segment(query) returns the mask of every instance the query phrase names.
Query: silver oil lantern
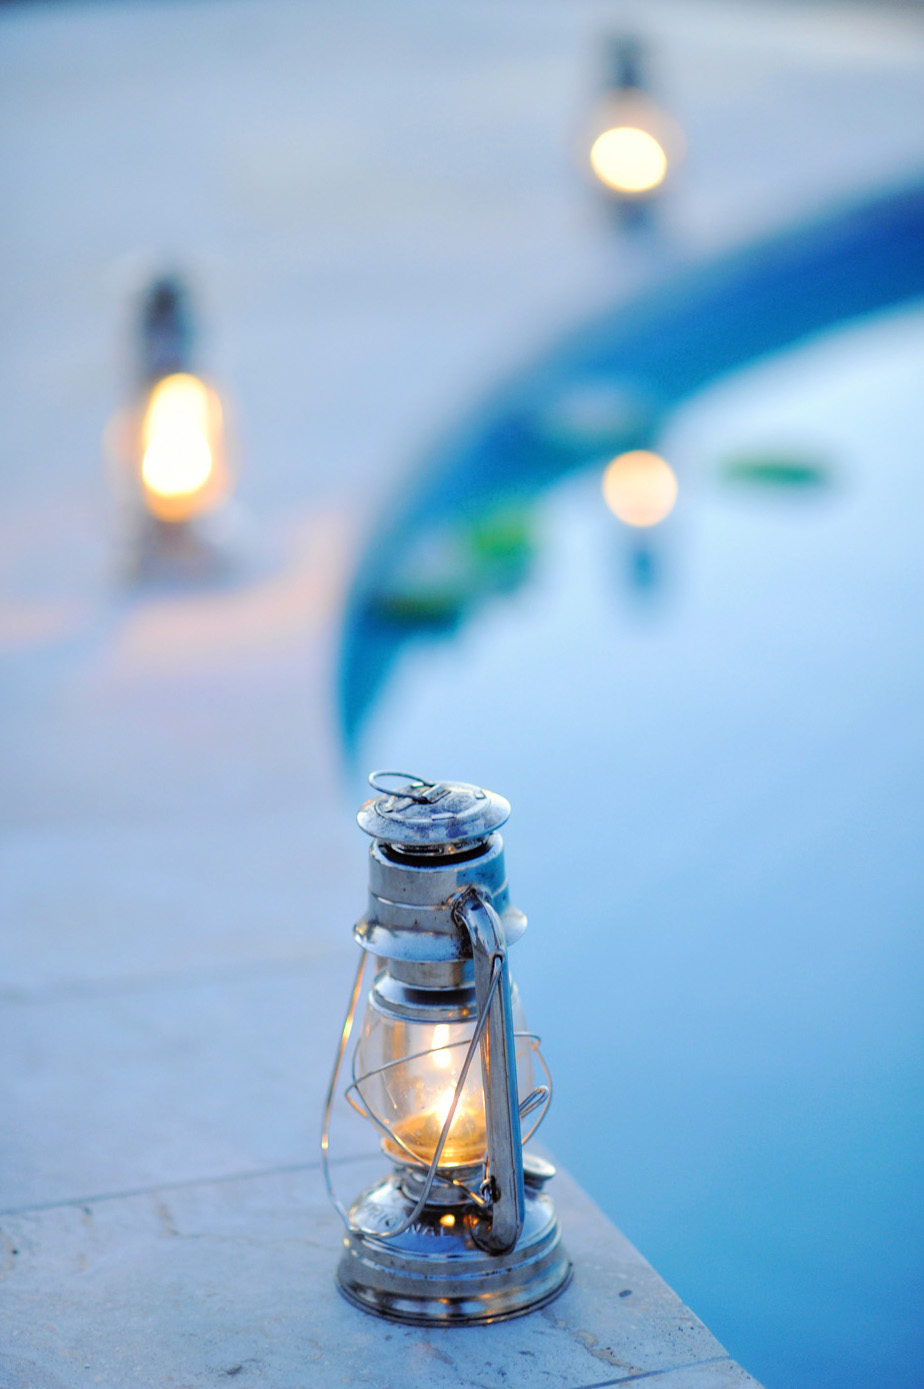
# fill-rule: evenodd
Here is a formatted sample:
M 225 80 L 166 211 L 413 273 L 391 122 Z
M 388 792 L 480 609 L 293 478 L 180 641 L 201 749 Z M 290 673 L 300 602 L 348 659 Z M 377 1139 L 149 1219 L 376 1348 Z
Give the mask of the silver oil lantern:
M 525 916 L 509 902 L 501 827 L 510 815 L 510 804 L 498 795 L 467 784 L 430 782 L 401 773 L 377 773 L 369 778 L 378 795 L 361 806 L 358 823 L 372 837 L 368 910 L 353 930 L 363 951 L 326 1100 L 321 1155 L 328 1188 L 347 1230 L 336 1278 L 347 1299 L 369 1312 L 409 1323 L 446 1325 L 489 1322 L 518 1315 L 545 1304 L 564 1288 L 572 1275 L 553 1203 L 544 1189 L 555 1168 L 522 1149 L 549 1107 L 551 1080 L 534 1035 L 528 1032 L 508 966 L 508 947 L 525 932 Z M 377 1128 L 393 1169 L 346 1209 L 333 1190 L 327 1165 L 331 1112 L 363 985 L 364 966 L 371 955 L 376 971 L 359 1027 L 346 1099 Z M 540 1067 L 543 1080 L 534 1085 L 534 1067 Z

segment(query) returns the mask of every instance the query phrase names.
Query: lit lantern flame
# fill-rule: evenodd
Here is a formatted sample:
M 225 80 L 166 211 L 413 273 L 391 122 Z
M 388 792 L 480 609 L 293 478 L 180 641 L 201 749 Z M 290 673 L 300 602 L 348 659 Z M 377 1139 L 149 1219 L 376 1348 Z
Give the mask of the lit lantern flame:
M 440 1168 L 473 1165 L 483 1161 L 487 1146 L 487 1133 L 483 1097 L 480 1092 L 476 1097 L 464 1095 L 457 1108 L 440 1161 Z M 395 1124 L 395 1134 L 406 1148 L 400 1148 L 386 1139 L 384 1146 L 389 1153 L 400 1160 L 408 1149 L 418 1161 L 429 1164 L 435 1151 L 454 1098 L 454 1087 L 449 1086 L 438 1095 L 432 1109 L 424 1111 L 407 1120 Z
M 438 1023 L 432 1030 L 428 1055 L 409 1065 L 422 1079 L 430 1070 L 430 1081 L 420 1084 L 418 1097 L 423 1103 L 421 1110 L 403 1122 L 398 1122 L 394 1131 L 418 1159 L 427 1162 L 431 1160 L 454 1100 L 459 1069 L 464 1058 L 466 1044 L 459 1046 L 460 1028 Z M 468 1165 L 481 1161 L 486 1150 L 487 1136 L 483 1093 L 477 1067 L 465 1085 L 456 1110 L 441 1160 L 440 1166 Z M 395 1156 L 400 1156 L 400 1150 L 387 1145 Z M 462 1028 L 462 1035 L 470 1029 Z
M 678 485 L 675 473 L 665 460 L 651 452 L 639 450 L 621 454 L 610 462 L 604 473 L 602 486 L 605 500 L 612 512 L 626 524 L 636 527 L 651 527 L 663 521 L 673 509 L 678 493 Z
M 667 172 L 668 160 L 662 144 L 650 133 L 640 128 L 624 125 L 605 130 L 593 143 L 590 153 L 591 164 L 599 179 L 609 187 L 619 192 L 633 194 L 649 192 L 661 184 Z
M 413 1160 L 426 1166 L 431 1162 L 454 1101 L 457 1086 L 475 1024 L 470 1020 L 433 1024 L 389 1018 L 370 1006 L 367 1010 L 356 1059 L 356 1070 L 363 1077 L 360 1088 L 364 1105 L 395 1135 L 382 1140 L 386 1153 L 399 1161 Z M 477 1058 L 463 1085 L 439 1163 L 440 1168 L 476 1165 L 484 1160 L 487 1148 L 487 1131 L 481 1068 Z M 516 1059 L 519 1092 L 528 1096 L 533 1084 L 532 1052 L 518 999 L 514 993 L 515 1026 L 519 1034 Z
M 141 472 L 147 504 L 155 516 L 164 521 L 182 521 L 212 505 L 225 490 L 220 464 L 221 408 L 216 395 L 194 376 L 177 374 L 161 380 L 153 389 L 142 425 L 143 458 Z

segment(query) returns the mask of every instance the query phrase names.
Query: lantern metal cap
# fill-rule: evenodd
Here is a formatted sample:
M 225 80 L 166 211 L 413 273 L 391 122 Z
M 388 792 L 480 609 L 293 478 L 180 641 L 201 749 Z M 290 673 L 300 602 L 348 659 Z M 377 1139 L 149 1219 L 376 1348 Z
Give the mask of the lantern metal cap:
M 509 819 L 511 808 L 508 801 L 500 795 L 466 783 L 433 782 L 401 772 L 377 771 L 368 776 L 370 785 L 381 794 L 364 803 L 357 815 L 359 826 L 373 838 L 404 847 L 435 848 L 439 846 L 450 846 L 485 838 Z M 397 780 L 401 783 L 392 790 L 384 783 Z

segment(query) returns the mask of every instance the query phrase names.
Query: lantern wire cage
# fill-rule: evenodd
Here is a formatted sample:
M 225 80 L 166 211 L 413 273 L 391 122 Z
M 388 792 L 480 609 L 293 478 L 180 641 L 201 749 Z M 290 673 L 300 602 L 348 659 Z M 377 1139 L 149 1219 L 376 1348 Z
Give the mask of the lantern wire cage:
M 368 1228 L 356 1223 L 336 1194 L 329 1171 L 329 1139 L 332 1111 L 340 1069 L 351 1036 L 365 971 L 366 955 L 362 953 L 326 1099 L 322 1130 L 322 1167 L 328 1194 L 348 1231 L 384 1240 L 400 1236 L 415 1223 L 427 1202 L 434 1185 L 450 1186 L 464 1191 L 477 1207 L 489 1207 L 490 1173 L 486 1172 L 478 1191 L 459 1177 L 438 1171 L 440 1159 L 449 1136 L 469 1071 L 478 1052 L 487 1023 L 490 1005 L 501 977 L 502 966 L 499 957 L 493 961 L 491 982 L 471 1038 L 424 1050 L 392 1060 L 361 1075 L 356 1074 L 356 1052 L 352 1064 L 352 1080 L 344 1095 L 357 1114 L 371 1120 L 389 1142 L 402 1151 L 408 1165 L 426 1173 L 419 1196 L 410 1213 L 398 1224 L 386 1230 Z M 467 1047 L 466 1054 L 432 1159 L 425 1165 L 398 1133 L 372 1109 L 362 1092 L 362 1084 L 385 1072 L 436 1053 Z M 544 1118 L 552 1098 L 552 1082 L 550 1070 L 541 1052 L 539 1034 L 520 1030 L 513 1033 L 515 1041 L 527 1040 L 545 1078 L 545 1083 L 535 1087 L 518 1105 L 520 1119 L 539 1111 L 528 1131 L 521 1136 L 521 1147 L 533 1136 Z

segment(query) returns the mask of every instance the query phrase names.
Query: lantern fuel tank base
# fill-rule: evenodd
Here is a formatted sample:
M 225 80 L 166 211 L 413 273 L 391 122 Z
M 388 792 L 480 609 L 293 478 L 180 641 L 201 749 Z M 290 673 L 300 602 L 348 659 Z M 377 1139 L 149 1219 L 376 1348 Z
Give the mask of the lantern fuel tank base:
M 427 1207 L 414 1224 L 401 1235 L 383 1240 L 351 1231 L 346 1235 L 337 1275 L 338 1286 L 347 1299 L 362 1310 L 393 1320 L 420 1325 L 457 1325 L 487 1323 L 523 1315 L 548 1303 L 566 1288 L 573 1267 L 561 1243 L 559 1224 L 550 1197 L 528 1191 L 523 1231 L 514 1248 L 505 1254 L 488 1254 L 477 1245 L 471 1232 L 479 1214 L 473 1206 Z M 350 1210 L 351 1224 L 382 1230 L 400 1225 L 413 1207 L 395 1174 L 366 1191 Z

